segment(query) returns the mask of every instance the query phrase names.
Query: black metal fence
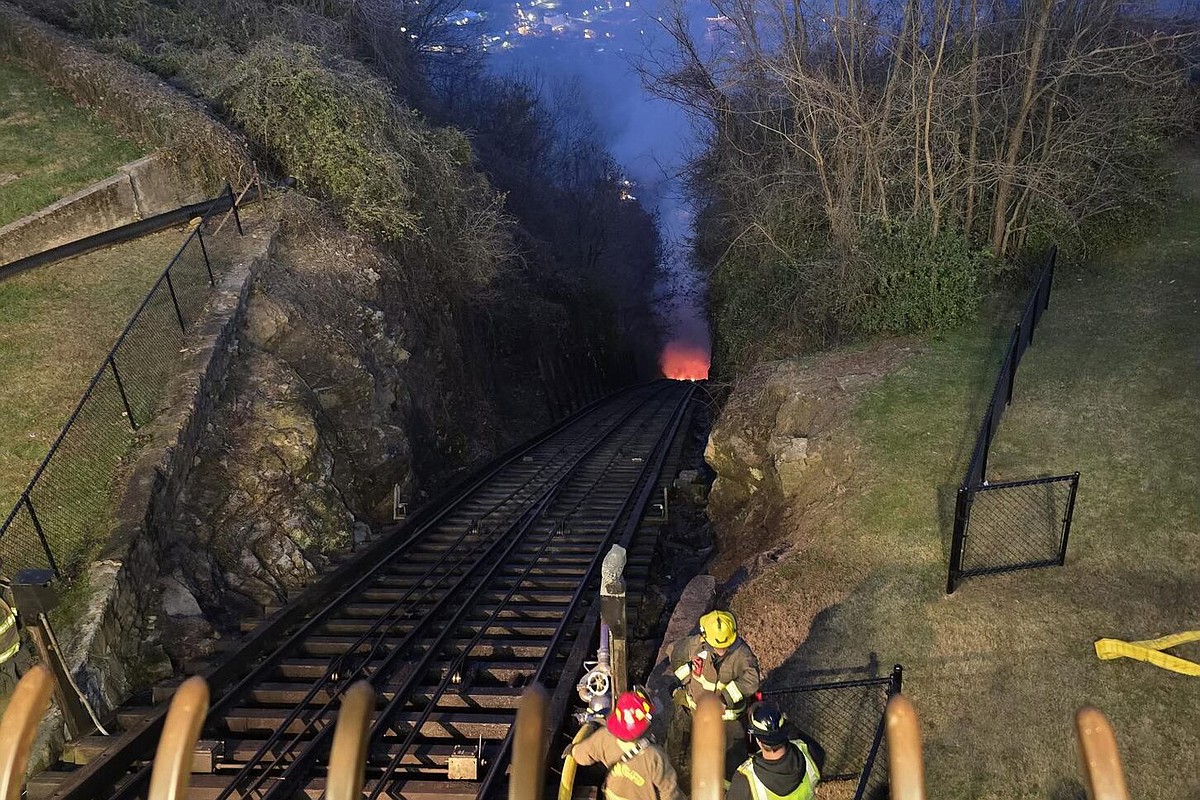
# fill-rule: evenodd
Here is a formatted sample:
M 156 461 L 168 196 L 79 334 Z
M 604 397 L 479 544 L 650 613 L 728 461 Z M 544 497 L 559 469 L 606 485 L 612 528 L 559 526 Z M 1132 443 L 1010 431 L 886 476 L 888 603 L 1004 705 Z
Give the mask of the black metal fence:
M 821 781 L 856 781 L 855 800 L 886 800 L 888 792 L 886 744 L 884 737 L 884 715 L 888 698 L 901 691 L 902 666 L 894 665 L 891 676 L 815 684 L 767 691 L 768 698 L 778 704 L 799 731 L 810 736 L 824 749 L 826 757 Z
M 1008 349 L 980 428 L 968 468 L 957 494 L 946 593 L 952 593 L 963 578 L 1045 566 L 1064 565 L 1079 474 L 989 484 L 986 478 L 989 453 L 1005 409 L 1012 403 L 1016 372 L 1022 357 L 1032 342 L 1035 329 L 1049 303 L 1058 249 L 1052 247 L 1011 337 Z
M 28 567 L 49 567 L 60 579 L 74 576 L 91 547 L 110 530 L 114 484 L 122 464 L 134 443 L 136 431 L 156 416 L 164 388 L 179 369 L 186 336 L 203 311 L 217 278 L 206 245 L 205 227 L 219 212 L 230 209 L 239 236 L 243 230 L 230 186 L 222 196 L 214 200 L 123 329 L 16 504 L 0 528 L 0 567 L 9 575 Z

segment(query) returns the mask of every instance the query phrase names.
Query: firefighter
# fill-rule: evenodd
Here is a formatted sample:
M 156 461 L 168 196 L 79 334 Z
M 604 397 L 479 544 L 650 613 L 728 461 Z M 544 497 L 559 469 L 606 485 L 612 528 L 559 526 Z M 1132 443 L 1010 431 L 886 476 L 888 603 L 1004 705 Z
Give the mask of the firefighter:
M 21 641 L 17 623 L 16 610 L 0 596 L 0 665 L 4 665 L 16 656 L 20 648 Z
M 652 717 L 652 707 L 646 695 L 638 690 L 620 694 L 613 712 L 606 719 L 606 725 L 577 744 L 569 747 L 564 755 L 572 755 L 579 765 L 602 764 L 609 770 L 604 785 L 605 800 L 687 800 L 678 785 L 677 776 L 664 751 L 646 736 Z
M 760 751 L 749 758 L 739 767 L 728 791 L 726 800 L 814 800 L 824 762 L 824 753 L 818 744 L 802 736 L 789 740 L 786 715 L 772 702 L 759 702 L 749 709 L 749 730 Z
M 756 657 L 744 640 L 737 635 L 735 618 L 729 611 L 717 610 L 703 615 L 699 621 L 701 633 L 682 638 L 672 647 L 670 664 L 676 685 L 673 694 L 676 703 L 692 712 L 697 706 L 697 701 L 706 693 L 715 693 L 725 706 L 724 716 L 726 732 L 726 781 L 731 780 L 736 769 L 747 758 L 746 734 L 742 719 L 748 703 L 760 687 L 760 674 Z

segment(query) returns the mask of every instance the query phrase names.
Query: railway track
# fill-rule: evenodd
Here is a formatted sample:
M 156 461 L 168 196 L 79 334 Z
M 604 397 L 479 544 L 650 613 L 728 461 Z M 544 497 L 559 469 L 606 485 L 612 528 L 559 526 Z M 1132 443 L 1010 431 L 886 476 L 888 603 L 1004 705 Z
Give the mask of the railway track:
M 372 724 L 365 797 L 416 800 L 498 797 L 505 792 L 512 728 L 522 688 L 536 681 L 550 688 L 550 727 L 562 727 L 585 659 L 595 649 L 599 566 L 612 544 L 630 545 L 647 508 L 659 497 L 662 470 L 672 454 L 691 399 L 692 385 L 661 381 L 627 390 L 595 405 L 494 463 L 446 500 L 348 562 L 251 632 L 236 649 L 206 673 L 214 697 L 204 732 L 205 773 L 193 775 L 189 797 L 195 800 L 321 798 L 335 718 L 343 694 L 355 681 L 368 680 L 380 696 Z M 30 786 L 30 796 L 67 800 L 145 797 L 150 761 L 164 715 L 163 708 L 124 708 L 118 716 L 125 733 L 89 743 L 97 753 L 78 771 L 45 778 Z M 643 544 L 631 552 L 631 607 L 653 553 Z

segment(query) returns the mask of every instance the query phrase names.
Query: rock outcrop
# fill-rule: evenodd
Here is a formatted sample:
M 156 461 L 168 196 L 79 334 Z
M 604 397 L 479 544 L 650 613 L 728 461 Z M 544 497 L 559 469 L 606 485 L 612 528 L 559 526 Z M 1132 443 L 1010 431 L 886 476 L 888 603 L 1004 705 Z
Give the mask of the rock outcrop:
M 837 583 L 803 585 L 804 607 L 778 607 L 779 580 L 786 580 L 793 586 L 804 582 L 803 559 L 821 556 L 808 552 L 818 531 L 835 519 L 853 474 L 856 444 L 843 422 L 861 392 L 898 366 L 913 352 L 905 342 L 887 341 L 861 350 L 836 352 L 764 365 L 738 382 L 711 433 L 704 456 L 717 475 L 709 495 L 708 513 L 713 523 L 718 552 L 710 571 L 723 582 L 718 591 L 735 611 L 767 668 L 784 660 L 806 636 L 811 617 L 840 597 Z

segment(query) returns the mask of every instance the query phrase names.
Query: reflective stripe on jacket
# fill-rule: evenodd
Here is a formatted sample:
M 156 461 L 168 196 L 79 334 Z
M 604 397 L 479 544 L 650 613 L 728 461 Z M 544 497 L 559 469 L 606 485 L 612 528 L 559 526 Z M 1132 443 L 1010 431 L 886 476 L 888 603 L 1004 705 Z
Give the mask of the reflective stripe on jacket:
M 792 744 L 796 746 L 804 757 L 805 765 L 805 774 L 803 779 L 794 791 L 786 795 L 778 795 L 770 791 L 759 779 L 755 773 L 753 757 L 749 758 L 738 768 L 738 772 L 746 777 L 753 800 L 815 800 L 815 789 L 820 780 L 820 773 L 809 752 L 805 743 L 800 740 L 793 740 Z
M 12 659 L 19 651 L 21 642 L 19 631 L 16 624 L 16 611 L 2 599 L 0 599 L 0 665 Z
M 678 778 L 665 753 L 659 746 L 648 741 L 622 742 L 606 728 L 601 728 L 571 748 L 572 755 L 581 766 L 598 763 L 603 765 L 609 770 L 604 786 L 605 800 L 687 800 L 678 784 Z
M 718 693 L 727 708 L 722 717 L 727 720 L 740 718 L 748 701 L 758 690 L 761 681 L 756 656 L 741 637 L 721 657 L 717 657 L 698 634 L 681 639 L 672 649 L 672 664 L 675 676 L 687 689 L 686 701 L 689 707 L 695 710 L 698 699 L 706 692 Z

